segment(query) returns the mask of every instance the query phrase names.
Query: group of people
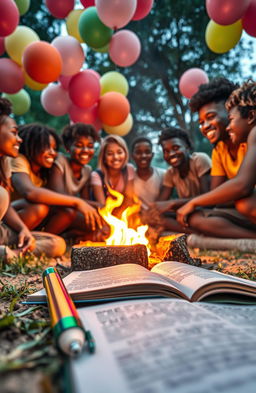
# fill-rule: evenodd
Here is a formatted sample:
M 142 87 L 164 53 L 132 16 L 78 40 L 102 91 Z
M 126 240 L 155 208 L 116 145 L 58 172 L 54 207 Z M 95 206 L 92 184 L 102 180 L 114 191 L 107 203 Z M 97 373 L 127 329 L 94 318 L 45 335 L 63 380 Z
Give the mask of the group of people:
M 211 159 L 206 153 L 192 151 L 192 145 L 187 131 L 174 127 L 169 127 L 160 133 L 159 140 L 168 169 L 152 167 L 153 147 L 151 140 L 146 137 L 137 137 L 131 145 L 131 156 L 133 164 L 129 163 L 129 151 L 124 138 L 110 134 L 101 141 L 98 134 L 92 126 L 81 123 L 67 125 L 59 136 L 55 130 L 45 125 L 35 123 L 18 126 L 11 116 L 11 103 L 4 98 L 0 99 L 0 215 L 0 257 L 7 260 L 20 253 L 30 250 L 37 255 L 44 253 L 51 257 L 61 256 L 65 251 L 65 239 L 76 235 L 88 240 L 97 231 L 104 233 L 106 226 L 98 212 L 98 208 L 104 206 L 112 188 L 124 195 L 123 205 L 113 213 L 119 215 L 124 208 L 134 203 L 135 195 L 140 201 L 142 210 L 149 212 L 148 217 L 158 214 L 165 230 L 176 232 L 194 232 L 217 237 L 256 238 L 256 198 L 254 192 L 256 177 L 254 170 L 254 161 L 256 137 L 256 83 L 248 81 L 240 87 L 224 78 L 217 78 L 200 86 L 198 91 L 190 100 L 191 111 L 198 113 L 200 130 L 213 146 Z M 100 142 L 97 169 L 93 170 L 88 164 L 94 155 L 96 142 Z M 58 152 L 62 143 L 66 153 Z M 148 223 L 154 226 L 154 219 Z M 176 198 L 172 195 L 176 189 Z

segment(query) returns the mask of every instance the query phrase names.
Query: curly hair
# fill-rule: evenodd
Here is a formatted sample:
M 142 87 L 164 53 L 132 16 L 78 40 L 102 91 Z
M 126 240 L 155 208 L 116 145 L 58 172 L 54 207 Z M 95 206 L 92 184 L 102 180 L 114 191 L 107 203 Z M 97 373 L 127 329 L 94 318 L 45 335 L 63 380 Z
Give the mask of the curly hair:
M 184 141 L 188 148 L 191 150 L 193 149 L 191 140 L 186 130 L 179 128 L 171 126 L 163 130 L 160 135 L 158 143 L 161 144 L 162 144 L 163 141 L 174 138 L 178 138 Z
M 239 85 L 234 83 L 223 77 L 218 78 L 214 78 L 208 83 L 200 85 L 198 91 L 192 97 L 189 103 L 189 106 L 192 112 L 198 112 L 201 108 L 203 106 L 211 102 L 217 103 L 222 101 L 225 102 L 233 91 L 239 87 Z
M 137 138 L 133 140 L 131 147 L 131 151 L 133 152 L 135 148 L 135 145 L 139 143 L 148 143 L 150 146 L 152 151 L 153 146 L 152 142 L 149 138 L 145 137 L 140 136 L 142 137 L 137 137 Z
M 93 126 L 88 124 L 81 123 L 77 123 L 72 125 L 67 125 L 63 128 L 62 133 L 62 137 L 63 143 L 66 149 L 68 150 L 77 137 L 82 136 L 88 137 L 88 136 L 92 137 L 92 138 L 94 142 L 98 141 L 99 143 L 100 139 L 100 138 L 97 132 Z
M 242 84 L 242 86 L 233 91 L 229 98 L 226 102 L 226 108 L 228 111 L 234 107 L 237 107 L 240 113 L 242 118 L 247 118 L 249 114 L 249 110 L 256 109 L 256 82 L 252 81 L 253 80 L 248 80 L 248 81 Z
M 19 126 L 19 135 L 23 140 L 20 146 L 20 150 L 19 150 L 21 154 L 25 155 L 28 160 L 32 160 L 39 154 L 50 146 L 49 141 L 49 137 L 51 136 L 55 139 L 57 150 L 58 150 L 61 143 L 61 140 L 54 129 L 42 124 L 36 123 L 30 123 L 30 124 Z
M 1 124 L 5 121 L 5 117 L 10 115 L 12 112 L 12 105 L 10 101 L 8 99 L 4 98 L 0 98 L 0 124 Z

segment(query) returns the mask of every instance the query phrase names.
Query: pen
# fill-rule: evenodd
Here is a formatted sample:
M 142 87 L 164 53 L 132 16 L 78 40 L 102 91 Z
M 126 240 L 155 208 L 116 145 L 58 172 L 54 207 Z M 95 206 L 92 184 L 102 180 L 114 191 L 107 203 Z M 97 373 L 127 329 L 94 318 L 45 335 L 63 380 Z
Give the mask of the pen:
M 89 353 L 95 352 L 95 342 L 91 333 L 89 330 L 85 330 L 80 319 L 74 304 L 66 289 L 66 288 L 59 274 L 55 268 L 49 267 L 43 273 L 43 282 L 46 292 L 48 305 L 51 319 L 51 323 L 57 346 L 61 351 L 71 356 L 78 355 L 82 350 L 86 341 Z

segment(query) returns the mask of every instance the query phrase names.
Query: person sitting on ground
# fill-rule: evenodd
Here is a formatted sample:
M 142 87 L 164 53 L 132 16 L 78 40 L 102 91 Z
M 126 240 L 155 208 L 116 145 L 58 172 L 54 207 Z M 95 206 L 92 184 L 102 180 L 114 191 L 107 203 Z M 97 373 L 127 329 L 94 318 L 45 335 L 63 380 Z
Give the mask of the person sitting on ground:
M 100 141 L 100 138 L 93 126 L 82 123 L 77 123 L 75 124 L 65 126 L 62 132 L 62 138 L 68 157 L 61 153 L 59 153 L 51 168 L 47 185 L 52 190 L 67 195 L 79 197 L 86 201 L 89 205 L 96 206 L 100 204 L 89 200 L 90 196 L 90 182 L 91 168 L 88 164 L 94 155 L 95 149 L 95 143 Z M 84 222 L 84 218 L 82 214 L 73 209 L 70 213 L 70 224 L 68 227 L 69 236 L 73 237 L 76 234 L 80 236 L 89 231 Z M 59 209 L 56 209 L 56 214 L 59 214 Z
M 233 91 L 225 104 L 229 114 L 229 123 L 227 127 L 228 132 L 233 144 L 247 143 L 247 151 L 239 170 L 236 176 L 228 180 L 216 188 L 205 194 L 194 198 L 178 210 L 177 217 L 180 224 L 194 226 L 193 220 L 197 213 L 191 215 L 197 207 L 228 203 L 234 201 L 237 212 L 236 224 L 222 217 L 222 227 L 219 224 L 220 217 L 207 217 L 208 228 L 206 234 L 217 237 L 248 238 L 256 238 L 256 200 L 255 191 L 256 176 L 255 172 L 256 130 L 256 83 L 252 81 L 248 81 L 239 88 Z
M 0 224 L 0 258 L 8 262 L 13 258 L 28 251 L 32 252 L 36 255 L 44 254 L 49 257 L 56 257 L 64 254 L 66 247 L 64 240 L 58 236 L 45 233 L 43 235 L 35 232 L 31 233 L 28 228 L 10 204 L 10 199 L 9 195 L 12 190 L 11 179 L 11 171 L 8 157 L 17 158 L 22 140 L 18 134 L 18 128 L 14 119 L 10 117 L 11 111 L 11 103 L 6 99 L 0 97 L 0 202 L 0 220 L 2 220 Z M 8 246 L 15 248 L 11 250 Z
M 145 207 L 158 199 L 163 182 L 163 177 L 166 170 L 162 168 L 153 167 L 151 164 L 154 154 L 151 140 L 145 137 L 137 137 L 133 142 L 131 148 L 132 153 L 132 157 L 136 165 L 135 175 L 134 180 L 134 194 L 142 201 L 142 205 L 145 205 Z
M 170 127 L 162 131 L 158 141 L 162 145 L 164 159 L 170 166 L 167 170 L 164 176 L 162 191 L 158 200 L 154 205 L 159 213 L 166 213 L 163 222 L 165 230 L 177 232 L 190 232 L 189 228 L 185 228 L 176 221 L 176 210 L 190 199 L 197 195 L 207 192 L 209 189 L 210 178 L 211 160 L 207 154 L 199 152 L 195 152 L 191 154 L 192 146 L 189 136 L 185 130 L 175 127 Z M 177 199 L 170 198 L 175 188 L 178 195 Z
M 49 170 L 52 166 L 56 158 L 60 139 L 53 129 L 41 124 L 32 123 L 20 127 L 19 134 L 23 140 L 20 147 L 20 153 L 18 157 L 13 159 L 11 163 L 12 169 L 12 182 L 16 191 L 22 199 L 15 200 L 12 204 L 29 229 L 33 229 L 43 225 L 46 231 L 52 233 L 59 234 L 68 228 L 74 217 L 73 210 L 80 211 L 84 216 L 85 224 L 93 230 L 99 225 L 101 225 L 101 220 L 96 210 L 85 201 L 80 198 L 49 190 L 46 186 Z M 60 207 L 64 207 L 58 211 L 50 209 L 52 207 Z
M 103 207 L 106 203 L 106 199 L 109 194 L 108 188 L 115 190 L 124 195 L 124 200 L 121 209 L 116 210 L 116 214 L 132 203 L 133 201 L 133 190 L 134 168 L 132 165 L 128 163 L 129 155 L 128 149 L 125 140 L 119 136 L 115 135 L 108 135 L 102 142 L 98 159 L 98 169 L 92 172 L 91 179 L 91 184 L 94 197 Z

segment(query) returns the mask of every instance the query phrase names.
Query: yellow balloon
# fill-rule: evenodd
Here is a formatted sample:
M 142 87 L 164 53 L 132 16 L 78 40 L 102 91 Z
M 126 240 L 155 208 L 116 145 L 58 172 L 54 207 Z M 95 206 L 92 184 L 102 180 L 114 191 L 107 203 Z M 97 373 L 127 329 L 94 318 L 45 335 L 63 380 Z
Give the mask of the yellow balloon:
M 22 56 L 24 51 L 27 46 L 33 42 L 37 41 L 41 40 L 40 39 L 36 32 L 30 28 L 26 26 L 19 25 L 12 34 L 11 34 L 5 38 L 5 47 L 6 51 L 12 60 L 13 60 L 20 65 L 22 65 Z
M 121 124 L 117 126 L 114 126 L 114 127 L 103 124 L 103 128 L 108 134 L 112 134 L 116 135 L 123 136 L 127 135 L 131 130 L 133 126 L 133 118 L 131 114 L 129 113 L 125 121 Z
M 42 90 L 46 87 L 47 87 L 48 84 L 44 84 L 34 81 L 24 70 L 25 82 L 26 86 L 33 90 L 41 91 Z
M 212 52 L 219 53 L 225 53 L 231 49 L 237 44 L 241 37 L 242 33 L 242 24 L 241 19 L 230 25 L 220 25 L 216 23 L 212 20 L 210 20 L 207 26 L 205 34 L 205 38 L 207 45 Z
M 100 78 L 101 91 L 101 95 L 103 95 L 108 92 L 115 91 L 113 92 L 118 92 L 124 95 L 125 96 L 127 96 L 129 88 L 129 87 L 128 83 L 126 79 L 121 73 L 115 71 L 111 71 L 106 73 Z
M 83 43 L 84 42 L 80 35 L 78 28 L 78 23 L 81 13 L 85 10 L 83 9 L 75 9 L 77 10 L 72 10 L 68 15 L 66 19 L 66 27 L 68 34 L 72 36 L 77 39 L 80 43 Z

